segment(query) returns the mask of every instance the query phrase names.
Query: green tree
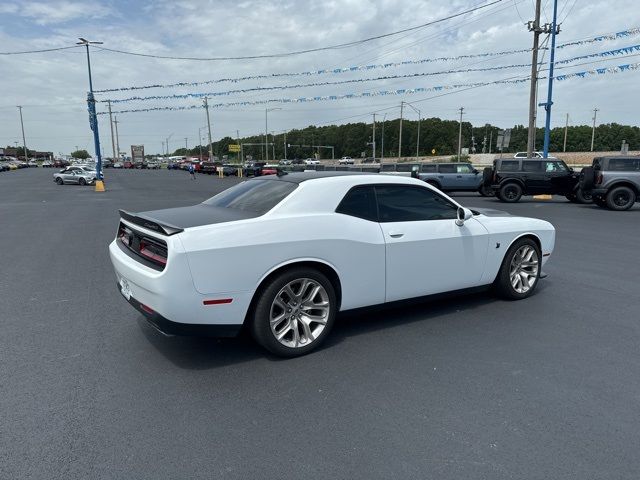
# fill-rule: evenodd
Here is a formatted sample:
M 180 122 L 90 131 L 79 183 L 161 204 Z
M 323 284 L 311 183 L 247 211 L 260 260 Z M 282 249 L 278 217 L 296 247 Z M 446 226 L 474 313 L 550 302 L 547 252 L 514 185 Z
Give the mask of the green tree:
M 71 156 L 74 158 L 84 160 L 90 158 L 90 154 L 85 150 L 83 149 L 81 150 L 77 150 L 71 153 Z

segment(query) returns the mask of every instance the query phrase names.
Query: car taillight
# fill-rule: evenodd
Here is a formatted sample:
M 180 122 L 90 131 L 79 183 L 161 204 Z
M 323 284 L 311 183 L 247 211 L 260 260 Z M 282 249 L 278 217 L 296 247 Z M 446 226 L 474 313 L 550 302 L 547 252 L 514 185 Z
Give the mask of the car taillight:
M 146 238 L 140 239 L 140 249 L 139 251 L 142 256 L 154 262 L 162 265 L 166 265 L 167 261 L 167 249 L 163 246 Z
M 596 175 L 595 180 L 595 184 L 601 184 L 603 181 L 603 176 L 601 172 L 597 172 Z
M 118 234 L 117 236 L 120 241 L 127 246 L 131 246 L 131 231 L 121 224 L 119 228 Z

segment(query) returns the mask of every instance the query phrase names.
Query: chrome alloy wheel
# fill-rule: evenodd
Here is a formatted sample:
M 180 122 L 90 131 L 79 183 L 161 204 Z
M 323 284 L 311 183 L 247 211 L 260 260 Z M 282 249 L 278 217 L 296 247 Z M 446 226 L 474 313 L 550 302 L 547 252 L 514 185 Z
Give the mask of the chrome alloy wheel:
M 317 281 L 307 278 L 301 278 L 289 282 L 277 293 L 270 309 L 270 327 L 272 333 L 279 343 L 291 348 L 299 348 L 311 344 L 324 330 L 329 316 L 330 308 L 329 297 L 324 287 Z
M 510 265 L 510 281 L 513 288 L 516 292 L 522 294 L 526 293 L 534 286 L 538 279 L 539 261 L 537 251 L 530 245 L 523 245 L 513 255 Z

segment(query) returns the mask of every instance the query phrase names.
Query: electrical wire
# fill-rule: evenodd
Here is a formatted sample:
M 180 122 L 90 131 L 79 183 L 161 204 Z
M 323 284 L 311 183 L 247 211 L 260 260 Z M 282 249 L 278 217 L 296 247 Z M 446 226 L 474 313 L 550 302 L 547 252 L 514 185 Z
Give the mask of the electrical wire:
M 15 52 L 0 52 L 0 55 L 19 55 L 26 54 L 39 53 L 57 51 L 77 48 L 82 46 L 80 45 L 74 45 L 72 46 L 62 47 L 46 49 L 38 50 L 19 51 Z
M 178 60 L 203 61 L 247 60 L 269 58 L 278 58 L 299 55 L 308 53 L 347 48 L 366 43 L 371 41 L 389 37 L 412 31 L 418 30 L 430 26 L 479 10 L 489 7 L 502 1 L 503 0 L 495 0 L 487 4 L 474 7 L 467 10 L 416 26 L 355 41 L 323 47 L 275 54 L 255 55 L 232 57 L 212 57 L 208 58 L 200 57 L 189 57 L 167 56 L 140 53 L 94 46 L 93 48 L 100 50 L 129 55 L 151 58 Z

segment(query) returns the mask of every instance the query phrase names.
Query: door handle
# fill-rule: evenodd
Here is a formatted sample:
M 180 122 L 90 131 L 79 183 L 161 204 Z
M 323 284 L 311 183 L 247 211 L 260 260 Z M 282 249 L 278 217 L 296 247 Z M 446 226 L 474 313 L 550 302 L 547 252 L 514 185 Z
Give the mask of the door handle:
M 404 236 L 404 233 L 396 232 L 390 232 L 389 235 L 390 237 L 395 238 L 400 238 Z

